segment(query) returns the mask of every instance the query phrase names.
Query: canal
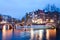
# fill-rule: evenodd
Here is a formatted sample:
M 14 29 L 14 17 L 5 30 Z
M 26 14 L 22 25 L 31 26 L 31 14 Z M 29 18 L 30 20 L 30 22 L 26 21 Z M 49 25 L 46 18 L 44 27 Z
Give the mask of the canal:
M 33 28 L 29 31 L 27 31 L 15 29 L 13 30 L 14 29 L 8 30 L 3 30 L 5 29 L 1 30 L 0 31 L 0 40 L 56 40 L 56 29 L 45 29 L 37 30 L 33 30 Z

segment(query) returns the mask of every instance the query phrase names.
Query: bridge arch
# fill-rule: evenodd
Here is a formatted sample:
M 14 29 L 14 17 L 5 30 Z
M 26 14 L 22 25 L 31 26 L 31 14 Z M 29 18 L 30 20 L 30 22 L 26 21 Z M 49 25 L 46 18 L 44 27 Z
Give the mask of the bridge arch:
M 13 28 L 12 24 L 4 24 L 2 29 L 4 30 L 8 29 L 6 30 L 11 29 Z
M 24 25 L 22 23 L 18 23 L 16 24 L 15 24 L 14 28 L 15 26 L 15 30 L 16 29 L 24 28 Z

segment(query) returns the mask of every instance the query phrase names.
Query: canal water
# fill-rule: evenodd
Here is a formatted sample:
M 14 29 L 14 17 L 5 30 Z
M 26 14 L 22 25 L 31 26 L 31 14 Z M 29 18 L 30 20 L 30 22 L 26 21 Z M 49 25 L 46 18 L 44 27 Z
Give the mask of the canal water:
M 33 29 L 32 27 L 30 31 L 26 31 L 14 29 L 13 31 L 13 29 L 9 30 L 3 30 L 5 29 L 1 30 L 0 31 L 0 40 L 56 40 L 56 29 L 46 29 L 42 30 L 44 29 L 38 30 L 33 30 Z

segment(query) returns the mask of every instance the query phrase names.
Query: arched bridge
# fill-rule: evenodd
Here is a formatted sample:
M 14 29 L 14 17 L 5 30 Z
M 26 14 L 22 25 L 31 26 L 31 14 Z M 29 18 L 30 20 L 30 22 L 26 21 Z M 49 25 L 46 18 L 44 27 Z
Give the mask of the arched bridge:
M 12 29 L 23 28 L 24 26 L 24 24 L 20 23 L 15 23 L 14 25 L 10 23 L 4 23 L 0 24 L 0 29 L 4 29 L 4 30 L 8 29 Z

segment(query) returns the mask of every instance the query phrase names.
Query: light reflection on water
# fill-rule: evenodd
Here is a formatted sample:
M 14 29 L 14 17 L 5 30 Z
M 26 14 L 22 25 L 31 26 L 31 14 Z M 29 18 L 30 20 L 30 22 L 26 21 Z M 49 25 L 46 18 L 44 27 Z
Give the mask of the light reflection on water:
M 42 40 L 43 34 L 43 30 L 39 30 L 39 39 Z
M 32 27 L 31 29 L 31 33 L 30 31 L 31 35 L 31 39 L 29 40 L 33 40 L 34 34 Z
M 2 30 L 2 40 L 6 40 L 7 37 L 7 40 L 11 38 L 12 34 L 12 30 L 4 30 L 6 29 Z
M 33 35 L 31 35 L 32 36 L 32 39 L 36 38 L 35 39 L 43 40 L 43 36 L 44 36 L 44 31 L 46 31 L 46 34 L 45 35 L 47 36 L 45 38 L 46 38 L 46 40 L 55 40 L 56 39 L 56 29 L 38 30 L 36 32 L 34 31 L 31 32 Z M 53 37 L 51 38 L 51 37 Z M 53 39 L 53 38 L 55 38 Z M 34 32 L 35 32 L 35 33 Z M 35 34 L 35 35 L 34 35 Z
M 46 30 L 47 34 L 46 32 L 46 39 L 49 40 L 49 30 Z
M 52 29 L 42 30 L 33 30 L 31 27 L 31 31 L 28 32 L 28 31 L 14 30 L 4 30 L 6 29 L 2 30 L 2 40 L 15 40 L 13 39 L 19 40 L 43 40 L 45 30 L 46 32 L 45 36 L 46 35 L 45 39 L 46 37 L 46 40 L 55 40 L 56 34 L 56 29 Z M 27 38 L 28 36 L 28 39 Z M 26 39 L 23 39 L 24 38 Z M 31 39 L 29 39 L 29 38 L 30 38 Z

